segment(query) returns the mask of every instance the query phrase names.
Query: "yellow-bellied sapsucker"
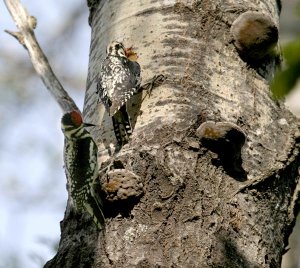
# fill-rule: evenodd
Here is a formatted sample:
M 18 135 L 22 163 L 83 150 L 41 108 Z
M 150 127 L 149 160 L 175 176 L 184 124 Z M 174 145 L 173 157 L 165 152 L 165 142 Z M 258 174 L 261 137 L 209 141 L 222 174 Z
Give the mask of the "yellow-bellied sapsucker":
M 97 82 L 97 92 L 99 95 L 99 99 L 104 105 L 107 111 L 112 118 L 114 130 L 119 147 L 120 146 L 124 145 L 128 140 L 132 132 L 131 122 L 127 112 L 126 103 L 132 96 L 132 95 L 138 91 L 141 83 L 140 70 L 140 65 L 135 61 L 129 60 L 126 54 L 126 51 L 122 43 L 114 41 L 108 45 L 106 57 L 102 63 L 98 81 Z
M 89 132 L 85 129 L 85 125 L 89 125 L 83 123 L 80 113 L 76 111 L 72 111 L 72 112 L 64 114 L 61 121 L 61 125 L 65 138 L 65 147 L 64 158 L 66 174 L 67 175 L 69 188 L 73 202 L 77 211 L 87 211 L 92 216 L 93 220 L 99 229 L 102 229 L 104 225 L 104 217 L 102 211 L 102 202 L 96 189 L 100 185 L 97 183 L 98 175 L 97 152 L 97 146 L 94 141 Z

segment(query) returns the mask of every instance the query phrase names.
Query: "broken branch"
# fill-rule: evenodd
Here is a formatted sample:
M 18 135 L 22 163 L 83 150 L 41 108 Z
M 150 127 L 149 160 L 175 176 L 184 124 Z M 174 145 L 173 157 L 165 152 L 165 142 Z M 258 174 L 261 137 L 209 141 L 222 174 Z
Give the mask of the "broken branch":
M 19 32 L 14 32 L 6 30 L 6 32 L 14 37 L 26 48 L 28 52 L 34 68 L 38 74 L 41 78 L 46 87 L 54 97 L 64 113 L 69 112 L 75 110 L 80 111 L 73 100 L 64 89 L 54 73 L 49 63 L 47 58 L 43 52 L 36 38 L 34 33 L 34 29 L 36 26 L 36 21 L 35 17 L 29 15 L 26 9 L 22 5 L 19 0 L 4 0 L 5 4 L 17 26 Z

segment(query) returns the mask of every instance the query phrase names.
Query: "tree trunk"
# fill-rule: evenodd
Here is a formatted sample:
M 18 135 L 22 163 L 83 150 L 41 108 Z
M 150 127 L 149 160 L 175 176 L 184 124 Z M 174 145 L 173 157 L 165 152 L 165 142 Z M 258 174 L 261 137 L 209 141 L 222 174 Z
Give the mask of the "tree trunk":
M 91 19 L 92 36 L 88 79 L 84 111 L 85 121 L 94 122 L 98 121 L 96 83 L 101 62 L 104 58 L 107 44 L 113 40 L 122 41 L 126 47 L 133 46 L 138 55 L 144 81 L 151 79 L 154 75 L 163 74 L 166 78 L 162 85 L 154 88 L 149 97 L 145 92 L 137 94 L 129 104 L 134 131 L 131 140 L 118 153 L 113 155 L 112 144 L 116 143 L 110 117 L 106 113 L 101 126 L 92 131 L 99 148 L 100 181 L 103 187 L 106 221 L 105 231 L 98 232 L 87 215 L 77 215 L 68 206 L 62 226 L 62 235 L 58 253 L 45 267 L 249 267 L 279 267 L 295 220 L 299 162 L 299 125 L 295 118 L 279 103 L 273 100 L 269 89 L 269 81 L 275 70 L 277 57 L 269 51 L 276 41 L 276 31 L 279 19 L 280 2 L 273 0 L 245 1 L 239 6 L 236 1 L 205 0 L 201 1 L 175 0 L 153 1 L 101 0 Z M 258 31 L 268 42 L 255 49 L 246 39 L 247 46 L 243 46 L 243 32 L 239 29 L 246 30 L 246 35 L 255 35 L 255 24 L 250 23 L 255 16 L 272 19 L 271 33 Z M 239 18 L 246 19 L 241 27 Z M 247 140 L 239 153 L 244 141 L 244 134 Z M 110 172 L 105 167 L 111 163 Z

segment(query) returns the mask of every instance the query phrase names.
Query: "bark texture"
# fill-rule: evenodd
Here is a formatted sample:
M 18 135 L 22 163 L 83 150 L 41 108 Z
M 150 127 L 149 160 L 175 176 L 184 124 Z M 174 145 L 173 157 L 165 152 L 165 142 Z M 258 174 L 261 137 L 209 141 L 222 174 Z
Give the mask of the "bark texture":
M 156 74 L 163 74 L 168 78 L 162 85 L 154 89 L 150 97 L 140 92 L 129 105 L 134 128 L 131 141 L 113 158 L 109 155 L 111 147 L 115 142 L 110 118 L 105 114 L 101 127 L 91 131 L 99 146 L 99 166 L 104 167 L 113 160 L 112 169 L 117 169 L 116 183 L 110 185 L 116 192 L 122 188 L 122 199 L 105 201 L 107 221 L 104 232 L 98 233 L 89 217 L 77 215 L 68 207 L 62 226 L 62 237 L 57 255 L 45 267 L 242 267 L 280 267 L 282 255 L 295 220 L 298 176 L 300 135 L 298 122 L 281 104 L 272 99 L 268 83 L 275 69 L 276 57 L 269 56 L 259 63 L 249 64 L 242 59 L 233 43 L 230 27 L 240 14 L 253 10 L 271 18 L 278 28 L 279 12 L 278 0 L 245 1 L 241 4 L 232 0 L 175 1 L 135 0 L 101 0 L 92 20 L 92 35 L 89 70 L 84 113 L 86 122 L 97 121 L 97 109 L 96 82 L 100 64 L 105 55 L 105 48 L 111 40 L 123 41 L 126 47 L 133 46 L 138 53 L 144 82 Z M 200 142 L 196 129 L 206 121 L 229 122 L 237 125 L 246 135 L 246 141 L 241 153 L 241 173 L 230 172 L 226 149 L 221 156 Z M 108 175 L 105 170 L 100 172 L 100 179 L 103 184 L 113 180 L 113 170 Z M 137 179 L 138 187 L 134 186 L 132 177 Z M 124 170 L 124 177 L 120 179 L 120 170 Z M 140 193 L 134 197 L 133 191 Z

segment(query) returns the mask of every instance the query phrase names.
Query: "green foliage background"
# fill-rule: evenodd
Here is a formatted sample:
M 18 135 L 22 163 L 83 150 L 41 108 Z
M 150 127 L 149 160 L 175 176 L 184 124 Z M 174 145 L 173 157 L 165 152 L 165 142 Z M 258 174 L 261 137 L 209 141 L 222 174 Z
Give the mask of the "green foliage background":
M 277 72 L 273 80 L 271 85 L 271 89 L 273 94 L 276 98 L 281 98 L 288 94 L 295 86 L 300 76 L 300 35 L 295 40 L 290 42 L 283 46 L 283 51 L 282 49 L 284 60 L 283 69 Z M 300 3 L 297 7 L 297 13 L 300 17 Z

